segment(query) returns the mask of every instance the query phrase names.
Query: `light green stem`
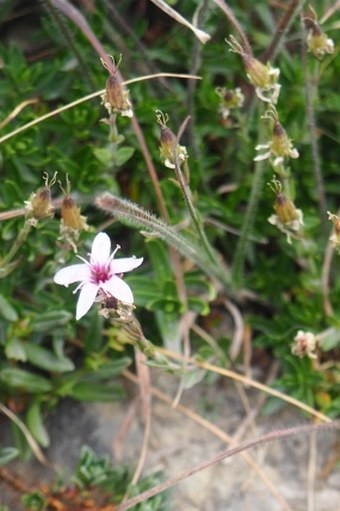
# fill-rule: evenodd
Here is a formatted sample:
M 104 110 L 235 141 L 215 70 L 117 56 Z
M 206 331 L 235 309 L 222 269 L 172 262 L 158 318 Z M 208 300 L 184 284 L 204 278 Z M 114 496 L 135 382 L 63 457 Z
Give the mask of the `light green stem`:
M 11 248 L 3 258 L 0 262 L 0 279 L 5 277 L 16 267 L 14 265 L 9 266 L 12 260 L 25 241 L 32 227 L 32 225 L 26 220 L 21 230 L 18 234 L 17 238 L 15 239 Z
M 191 191 L 186 181 L 182 172 L 178 161 L 178 157 L 176 155 L 175 160 L 175 170 L 178 181 L 180 185 L 185 202 L 200 239 L 208 257 L 213 264 L 219 264 L 213 250 L 203 228 L 201 219 L 193 204 Z

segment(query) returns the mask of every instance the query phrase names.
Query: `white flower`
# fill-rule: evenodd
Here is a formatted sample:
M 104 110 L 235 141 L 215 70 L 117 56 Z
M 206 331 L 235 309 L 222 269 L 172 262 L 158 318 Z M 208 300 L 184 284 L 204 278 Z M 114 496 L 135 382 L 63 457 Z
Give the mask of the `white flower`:
M 272 132 L 271 138 L 268 143 L 257 145 L 255 148 L 256 151 L 261 151 L 265 150 L 264 154 L 260 154 L 254 158 L 254 161 L 261 161 L 267 159 L 271 160 L 274 168 L 279 167 L 283 164 L 286 157 L 294 159 L 299 158 L 299 153 L 297 149 L 293 147 L 292 141 L 288 136 L 285 130 L 278 120 L 276 109 L 273 107 L 266 112 L 263 118 L 271 119 L 274 122 Z
M 294 343 L 291 348 L 292 354 L 293 354 L 299 357 L 302 357 L 306 355 L 310 358 L 317 358 L 316 352 L 318 341 L 317 337 L 312 332 L 308 332 L 301 330 L 299 330 L 294 338 Z
M 80 282 L 74 292 L 80 291 L 76 312 L 76 319 L 78 320 L 86 314 L 93 304 L 98 294 L 105 298 L 109 297 L 113 297 L 122 302 L 129 304 L 133 304 L 134 300 L 132 292 L 129 286 L 120 278 L 121 274 L 133 270 L 142 264 L 143 258 L 138 259 L 134 257 L 126 258 L 114 259 L 115 254 L 119 248 L 119 244 L 111 255 L 111 242 L 109 236 L 104 233 L 98 233 L 94 239 L 90 256 L 90 262 L 78 256 L 85 263 L 72 265 L 61 269 L 54 275 L 54 282 L 67 287 L 71 284 L 76 282 Z

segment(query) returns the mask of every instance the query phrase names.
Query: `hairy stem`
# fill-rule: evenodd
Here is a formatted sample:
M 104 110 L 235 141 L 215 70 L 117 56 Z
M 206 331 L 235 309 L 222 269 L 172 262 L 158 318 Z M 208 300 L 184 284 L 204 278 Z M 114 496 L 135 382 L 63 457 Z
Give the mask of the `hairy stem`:
M 246 256 L 248 239 L 254 224 L 257 212 L 258 205 L 263 188 L 264 175 L 265 165 L 263 161 L 257 161 L 255 164 L 255 168 L 250 195 L 243 221 L 240 237 L 237 244 L 233 262 L 233 281 L 237 287 L 241 287 L 243 282 L 244 274 L 244 268 Z M 264 130 L 261 122 L 259 122 L 258 144 L 262 144 L 264 141 Z
M 177 251 L 200 267 L 206 274 L 217 279 L 224 284 L 229 287 L 230 283 L 229 275 L 221 265 L 213 264 L 196 244 L 175 231 L 172 227 L 162 220 L 130 201 L 119 198 L 107 193 L 97 198 L 95 202 L 97 206 L 104 210 L 109 212 L 116 218 L 124 223 L 139 229 L 146 230 L 158 238 L 162 239 L 171 246 L 175 247 Z

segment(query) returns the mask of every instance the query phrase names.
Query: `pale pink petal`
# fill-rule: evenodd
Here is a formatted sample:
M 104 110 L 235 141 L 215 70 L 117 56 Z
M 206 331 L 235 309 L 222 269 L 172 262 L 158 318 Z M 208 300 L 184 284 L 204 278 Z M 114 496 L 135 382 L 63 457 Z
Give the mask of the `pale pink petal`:
M 107 292 L 120 301 L 131 304 L 133 304 L 134 300 L 132 292 L 129 286 L 121 279 L 114 275 L 107 281 L 101 284 L 100 287 Z
M 54 282 L 58 284 L 63 285 L 67 287 L 71 284 L 75 282 L 88 280 L 90 276 L 90 270 L 87 264 L 76 264 L 75 265 L 71 265 L 61 269 L 55 274 L 54 278 Z
M 95 263 L 104 264 L 106 263 L 110 256 L 111 246 L 111 242 L 109 236 L 105 233 L 100 233 L 95 236 L 92 246 L 91 255 L 91 262 Z
M 99 289 L 99 285 L 88 282 L 81 288 L 78 299 L 76 311 L 76 320 L 78 320 L 86 314 L 89 310 L 93 304 Z
M 143 260 L 143 258 L 138 258 L 133 257 L 129 258 L 125 258 L 113 259 L 111 264 L 111 268 L 114 273 L 117 274 L 124 273 L 132 270 L 138 267 L 142 264 Z

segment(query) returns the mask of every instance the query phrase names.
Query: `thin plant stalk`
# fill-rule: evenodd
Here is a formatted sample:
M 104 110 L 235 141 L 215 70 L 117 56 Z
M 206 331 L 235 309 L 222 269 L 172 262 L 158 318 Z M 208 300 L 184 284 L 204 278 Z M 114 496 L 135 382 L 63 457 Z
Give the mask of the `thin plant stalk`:
M 195 99 L 196 83 L 195 81 L 188 81 L 188 110 L 191 121 L 188 126 L 188 130 L 189 144 L 197 161 L 200 162 L 200 151 L 199 146 L 196 140 L 195 130 L 196 122 L 196 115 L 194 99 Z M 196 74 L 200 66 L 201 59 L 200 56 L 202 46 L 196 38 L 193 44 L 193 48 L 191 58 L 190 74 Z M 201 5 L 198 6 L 197 11 L 197 23 L 201 25 L 205 17 L 209 4 L 209 0 L 202 0 Z
M 54 469 L 44 455 L 36 441 L 27 427 L 17 415 L 16 415 L 6 406 L 0 403 L 0 412 L 8 417 L 21 431 L 25 437 L 33 453 L 36 458 L 41 464 L 45 466 Z
M 307 36 L 303 17 L 301 12 L 301 25 L 302 41 L 301 48 L 302 62 L 304 73 L 304 80 L 305 88 L 307 121 L 311 146 L 313 172 L 317 191 L 317 199 L 319 207 L 322 228 L 322 232 L 325 233 L 327 224 L 327 203 L 323 175 L 321 165 L 321 161 L 318 144 L 317 135 L 316 120 L 314 104 L 314 97 L 313 84 L 308 67 L 306 43 L 305 43 Z
M 6 277 L 14 269 L 15 265 L 10 264 L 12 260 L 22 246 L 26 240 L 33 226 L 26 220 L 22 228 L 19 232 L 12 245 L 10 249 L 6 254 L 0 261 L 0 279 Z
M 232 272 L 233 280 L 237 287 L 242 287 L 244 276 L 244 268 L 249 237 L 249 236 L 254 224 L 257 212 L 259 202 L 263 188 L 265 166 L 263 161 L 256 161 L 252 184 L 250 195 L 241 229 L 240 237 L 237 244 L 233 262 L 233 268 Z M 261 121 L 259 123 L 258 145 L 262 144 L 264 141 L 264 131 Z M 260 113 L 262 113 L 262 108 L 260 107 Z
M 274 61 L 280 49 L 281 44 L 284 37 L 287 32 L 294 21 L 299 12 L 302 8 L 306 0 L 291 0 L 291 1 L 286 10 L 284 15 L 278 24 L 275 32 L 271 41 L 269 45 L 261 57 L 262 62 Z
M 187 207 L 199 237 L 207 255 L 210 260 L 213 264 L 217 264 L 216 257 L 204 231 L 201 219 L 193 204 L 191 195 L 191 191 L 187 183 L 181 170 L 178 158 L 177 152 L 175 150 L 174 156 L 174 160 L 176 176 L 180 186 Z

